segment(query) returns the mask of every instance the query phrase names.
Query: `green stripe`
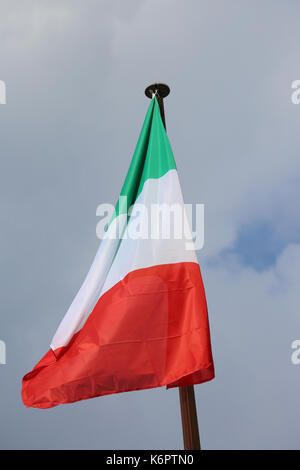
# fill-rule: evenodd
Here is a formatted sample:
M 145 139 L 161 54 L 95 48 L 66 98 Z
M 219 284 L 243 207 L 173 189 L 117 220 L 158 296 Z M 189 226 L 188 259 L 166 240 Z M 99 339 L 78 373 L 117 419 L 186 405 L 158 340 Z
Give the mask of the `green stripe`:
M 143 188 L 145 181 L 151 178 L 160 178 L 170 170 L 176 167 L 171 147 L 165 129 L 163 125 L 157 100 L 155 98 L 151 100 L 144 122 L 130 166 L 121 191 L 120 196 L 127 196 L 127 206 L 124 200 L 118 200 L 112 220 L 118 215 L 126 213 L 126 206 L 127 210 L 135 201 L 141 192 Z

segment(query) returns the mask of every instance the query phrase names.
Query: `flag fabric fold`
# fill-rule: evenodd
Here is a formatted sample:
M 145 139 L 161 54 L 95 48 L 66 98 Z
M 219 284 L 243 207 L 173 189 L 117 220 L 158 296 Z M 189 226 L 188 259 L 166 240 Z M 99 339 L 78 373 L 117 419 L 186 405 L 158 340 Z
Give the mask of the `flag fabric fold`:
M 181 239 L 175 236 L 166 238 L 155 228 L 150 237 L 131 235 L 137 233 L 137 227 L 145 226 L 145 210 L 162 205 L 183 207 L 183 199 L 173 154 L 161 118 L 157 101 L 154 97 L 149 106 L 133 157 L 112 218 L 89 271 L 79 291 L 53 337 L 49 350 L 33 370 L 24 376 L 22 384 L 22 398 L 25 405 L 40 408 L 48 408 L 62 404 L 114 393 L 164 386 L 168 388 L 201 383 L 214 378 L 214 370 L 205 293 L 199 267 L 194 249 L 187 249 L 187 243 L 191 238 L 191 234 L 185 232 Z

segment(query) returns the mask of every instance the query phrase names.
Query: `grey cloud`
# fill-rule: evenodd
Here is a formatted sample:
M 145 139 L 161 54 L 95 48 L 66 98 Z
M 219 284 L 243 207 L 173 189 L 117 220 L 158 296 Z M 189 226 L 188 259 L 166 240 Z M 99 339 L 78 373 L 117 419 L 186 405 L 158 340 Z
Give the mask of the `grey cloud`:
M 300 108 L 290 103 L 291 82 L 299 77 L 299 2 L 249 1 L 109 1 L 1 1 L 0 34 L 0 79 L 7 83 L 7 104 L 0 107 L 0 143 L 1 296 L 0 337 L 7 343 L 7 365 L 0 367 L 0 380 L 1 448 L 180 448 L 182 444 L 177 390 L 155 390 L 115 395 L 41 411 L 23 408 L 20 397 L 21 379 L 46 352 L 54 332 L 86 274 L 98 245 L 96 234 L 96 208 L 99 203 L 116 201 L 149 102 L 143 95 L 144 87 L 153 80 L 166 81 L 172 88 L 165 104 L 168 130 L 178 167 L 186 202 L 205 203 L 205 249 L 198 253 L 207 292 L 217 379 L 196 388 L 201 438 L 205 448 L 297 448 L 299 430 L 297 404 L 300 372 L 290 361 L 291 343 L 299 333 L 299 248 L 297 244 L 299 185 L 299 130 Z M 241 265 L 235 255 L 209 265 L 209 260 L 234 244 L 240 227 L 247 222 L 255 223 L 265 219 L 286 244 L 275 265 L 260 273 Z

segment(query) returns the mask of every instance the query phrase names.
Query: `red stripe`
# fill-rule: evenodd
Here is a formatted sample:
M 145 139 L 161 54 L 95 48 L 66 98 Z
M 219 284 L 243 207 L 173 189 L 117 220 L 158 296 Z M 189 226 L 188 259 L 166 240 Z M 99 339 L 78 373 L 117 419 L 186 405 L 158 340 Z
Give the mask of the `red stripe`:
M 22 398 L 25 405 L 41 408 L 48 408 L 64 403 L 68 403 L 103 395 L 162 386 L 172 387 L 200 383 L 214 378 L 214 372 L 205 295 L 199 267 L 197 263 L 179 263 L 136 270 L 128 275 L 100 298 L 84 326 L 72 339 L 68 345 L 55 351 L 50 350 L 36 366 L 23 380 Z

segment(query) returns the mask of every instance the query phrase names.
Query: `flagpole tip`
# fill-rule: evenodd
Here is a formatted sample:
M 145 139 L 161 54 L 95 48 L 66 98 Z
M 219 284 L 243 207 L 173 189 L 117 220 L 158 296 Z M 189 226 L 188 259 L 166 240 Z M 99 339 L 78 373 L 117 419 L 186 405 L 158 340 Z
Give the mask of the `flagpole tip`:
M 157 95 L 162 99 L 169 95 L 170 91 L 170 90 L 169 86 L 163 83 L 153 83 L 146 87 L 145 91 L 145 95 L 152 100 L 153 94 Z

